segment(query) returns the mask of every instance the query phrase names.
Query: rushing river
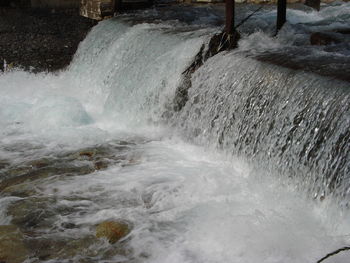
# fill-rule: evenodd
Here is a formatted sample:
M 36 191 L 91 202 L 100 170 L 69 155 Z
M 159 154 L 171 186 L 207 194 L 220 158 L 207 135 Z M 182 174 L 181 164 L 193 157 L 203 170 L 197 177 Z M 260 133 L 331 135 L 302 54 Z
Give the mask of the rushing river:
M 349 63 L 349 43 L 325 47 L 312 47 L 307 44 L 310 31 L 349 27 L 350 5 L 345 3 L 324 8 L 320 13 L 289 9 L 289 21 L 277 39 L 270 36 L 275 13 L 267 8 L 242 27 L 243 37 L 237 50 L 218 54 L 208 60 L 186 81 L 183 74 L 212 35 L 219 31 L 220 16 L 201 7 L 176 20 L 177 9 L 164 11 L 150 10 L 136 16 L 130 15 L 98 23 L 81 44 L 72 64 L 64 71 L 54 74 L 34 74 L 17 70 L 0 73 L 0 243 L 9 246 L 1 249 L 11 251 L 7 262 L 69 262 L 250 263 L 315 263 L 328 253 L 350 244 L 349 202 L 350 172 L 350 92 L 349 81 L 286 68 L 262 62 L 267 56 L 294 54 L 295 61 L 311 65 L 322 56 L 331 70 L 322 70 L 322 75 L 332 75 Z M 95 237 L 96 226 L 105 221 L 119 221 L 128 225 L 130 232 L 115 244 Z M 323 262 L 349 263 L 350 253 L 345 251 Z M 151 20 L 157 23 L 138 23 L 136 18 L 143 21 Z M 6 234 L 11 238 L 1 241 Z

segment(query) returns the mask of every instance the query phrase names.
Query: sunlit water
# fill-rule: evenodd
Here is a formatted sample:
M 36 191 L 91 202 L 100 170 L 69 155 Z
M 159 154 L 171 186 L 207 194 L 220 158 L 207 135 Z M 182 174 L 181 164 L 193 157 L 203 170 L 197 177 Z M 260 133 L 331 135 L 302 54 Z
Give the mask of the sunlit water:
M 25 244 L 31 251 L 27 262 L 183 262 L 286 263 L 315 262 L 329 252 L 349 244 L 350 225 L 348 221 L 347 201 L 348 150 L 346 136 L 349 125 L 349 102 L 348 83 L 264 64 L 242 56 L 247 50 L 253 51 L 253 36 L 243 39 L 239 51 L 214 57 L 193 75 L 188 103 L 178 112 L 173 111 L 173 102 L 177 89 L 182 83 L 182 75 L 201 48 L 219 28 L 170 21 L 156 24 L 130 24 L 121 20 L 110 20 L 99 24 L 81 45 L 71 66 L 65 71 L 55 74 L 35 74 L 19 71 L 6 72 L 0 76 L 0 168 L 2 184 L 19 177 L 17 184 L 2 187 L 0 224 L 17 224 L 25 235 Z M 96 225 L 105 220 L 122 220 L 133 230 L 115 245 L 94 237 Z M 328 192 L 329 171 L 336 169 L 341 180 Z M 345 251 L 325 262 L 348 263 L 350 256 Z M 296 10 L 293 19 L 306 18 L 305 13 Z M 308 19 L 318 22 L 324 19 L 320 13 Z M 279 40 L 269 39 L 269 43 L 280 46 Z M 343 8 L 338 8 L 334 15 L 339 15 Z M 332 84 L 335 91 L 327 91 Z M 332 124 L 324 131 L 325 124 Z

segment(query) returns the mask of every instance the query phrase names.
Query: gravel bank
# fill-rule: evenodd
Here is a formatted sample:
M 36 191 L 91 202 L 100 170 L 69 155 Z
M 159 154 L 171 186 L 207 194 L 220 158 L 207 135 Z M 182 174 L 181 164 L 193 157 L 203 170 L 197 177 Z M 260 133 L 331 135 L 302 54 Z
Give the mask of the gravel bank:
M 49 71 L 54 71 L 62 69 L 68 65 L 77 49 L 78 45 L 85 37 L 88 32 L 96 23 L 95 21 L 82 17 L 78 15 L 78 10 L 53 11 L 35 11 L 27 9 L 3 8 L 0 8 L 0 70 L 4 70 L 4 59 L 11 66 L 20 67 L 34 72 Z

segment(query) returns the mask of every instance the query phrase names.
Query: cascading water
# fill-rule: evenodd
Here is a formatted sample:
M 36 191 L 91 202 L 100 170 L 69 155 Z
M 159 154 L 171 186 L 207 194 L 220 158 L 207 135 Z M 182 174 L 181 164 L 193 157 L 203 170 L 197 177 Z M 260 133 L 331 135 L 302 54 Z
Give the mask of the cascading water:
M 8 261 L 24 262 L 205 262 L 284 263 L 315 262 L 328 252 L 349 244 L 348 202 L 350 103 L 348 82 L 284 68 L 259 61 L 254 57 L 267 54 L 254 40 L 258 38 L 273 50 L 292 49 L 305 40 L 306 33 L 284 31 L 277 40 L 260 31 L 243 38 L 237 51 L 220 53 L 206 61 L 192 76 L 185 98 L 178 90 L 184 83 L 183 74 L 217 29 L 199 15 L 198 19 L 192 19 L 190 24 L 177 21 L 150 23 L 134 23 L 135 18 L 127 16 L 102 22 L 93 29 L 81 45 L 70 67 L 65 71 L 55 74 L 33 74 L 18 70 L 0 74 L 0 191 L 0 233 L 7 226 L 15 227 L 16 239 L 11 246 L 18 250 Z M 96 224 L 111 220 L 124 222 L 129 225 L 130 233 L 114 245 L 95 237 Z M 347 19 L 341 12 L 349 8 L 349 3 L 322 11 L 330 27 L 333 16 L 342 15 L 335 23 L 339 24 Z M 309 16 L 304 11 L 294 11 L 291 21 L 298 21 L 298 31 L 302 20 Z M 332 257 L 332 262 L 344 263 L 349 261 L 349 254 L 344 253 Z M 318 16 L 303 23 L 325 23 Z M 257 19 L 268 20 L 272 12 L 266 11 Z M 251 31 L 251 25 L 245 25 L 246 33 Z M 346 48 L 338 56 L 346 57 Z M 185 103 L 173 105 L 179 99 Z M 208 21 L 216 21 L 214 14 Z M 142 19 L 147 20 L 147 11 Z
M 189 100 L 179 117 L 175 117 L 175 123 L 186 132 L 189 138 L 194 138 L 201 143 L 208 142 L 237 155 L 246 156 L 259 163 L 258 170 L 262 164 L 271 165 L 273 170 L 287 173 L 288 177 L 300 177 L 305 187 L 311 187 L 311 191 L 315 191 L 315 195 L 321 194 L 323 199 L 327 192 L 334 192 L 342 200 L 348 200 L 350 164 L 349 156 L 350 140 L 350 96 L 348 83 L 320 77 L 313 75 L 264 64 L 237 54 L 231 53 L 216 56 L 197 71 L 193 78 L 193 86 L 189 92 Z

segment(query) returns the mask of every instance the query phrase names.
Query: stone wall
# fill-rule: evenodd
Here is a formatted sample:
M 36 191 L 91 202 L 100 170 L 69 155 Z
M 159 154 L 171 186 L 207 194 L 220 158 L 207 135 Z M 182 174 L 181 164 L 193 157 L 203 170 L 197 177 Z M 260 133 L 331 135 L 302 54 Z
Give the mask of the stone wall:
M 80 8 L 80 15 L 96 20 L 102 20 L 104 17 L 113 15 L 114 11 L 113 2 L 112 0 L 79 0 L 81 1 Z
M 44 8 L 42 9 L 51 8 L 75 8 L 79 7 L 80 1 L 81 0 L 0 0 L 0 7 L 4 6 L 5 7 L 14 7 L 25 8 L 29 7 L 36 8 Z
M 36 8 L 75 8 L 79 7 L 80 1 L 81 0 L 31 0 L 31 7 Z

